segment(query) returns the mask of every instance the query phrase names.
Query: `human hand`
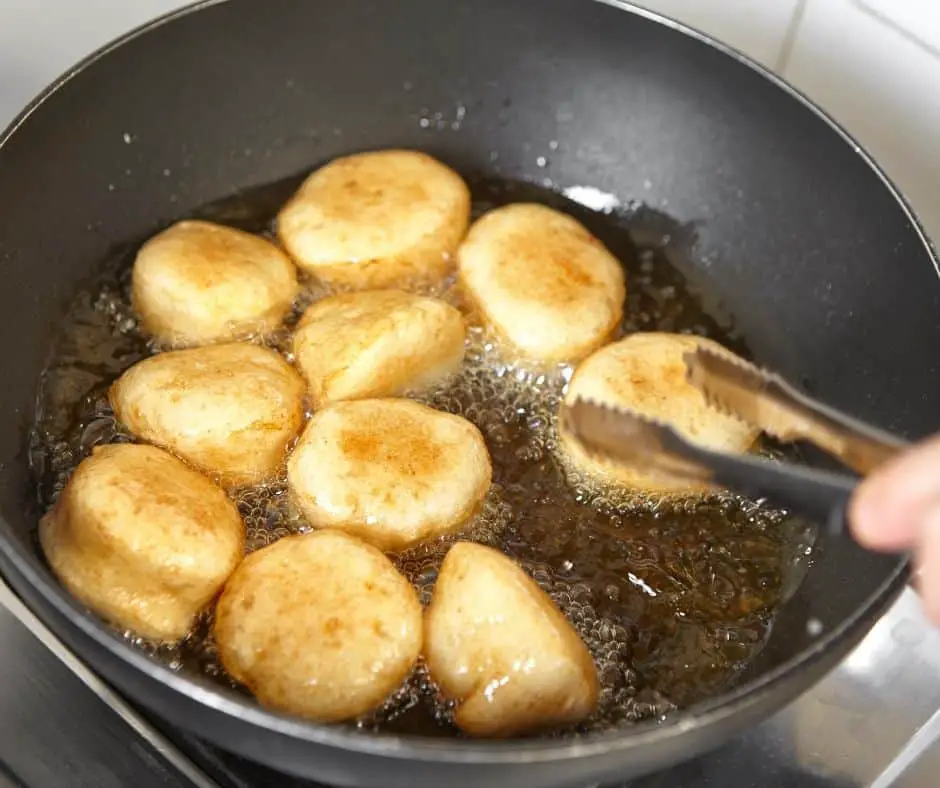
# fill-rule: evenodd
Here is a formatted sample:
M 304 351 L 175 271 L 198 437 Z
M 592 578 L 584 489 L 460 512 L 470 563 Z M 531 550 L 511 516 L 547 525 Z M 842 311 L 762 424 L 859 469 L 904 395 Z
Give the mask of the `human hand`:
M 849 525 L 857 541 L 866 548 L 881 551 L 910 551 L 914 553 L 919 589 L 927 615 L 936 623 L 940 625 L 940 436 L 936 436 L 908 450 L 880 468 L 861 483 L 849 506 Z

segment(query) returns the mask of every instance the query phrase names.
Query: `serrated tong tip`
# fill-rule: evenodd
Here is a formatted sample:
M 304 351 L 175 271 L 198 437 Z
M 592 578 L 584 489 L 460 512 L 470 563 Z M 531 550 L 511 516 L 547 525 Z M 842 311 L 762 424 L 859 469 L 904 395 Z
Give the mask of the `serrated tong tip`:
M 710 476 L 709 469 L 689 458 L 689 445 L 672 426 L 632 411 L 579 397 L 572 402 L 564 405 L 561 412 L 562 426 L 580 445 L 584 451 L 598 459 L 629 465 L 645 473 L 684 481 L 703 482 Z
M 778 376 L 730 354 L 700 347 L 684 356 L 688 382 L 700 391 L 709 405 L 719 411 L 733 416 L 783 442 L 805 441 L 813 444 L 859 473 L 867 474 L 908 445 L 897 437 L 854 419 L 806 396 Z

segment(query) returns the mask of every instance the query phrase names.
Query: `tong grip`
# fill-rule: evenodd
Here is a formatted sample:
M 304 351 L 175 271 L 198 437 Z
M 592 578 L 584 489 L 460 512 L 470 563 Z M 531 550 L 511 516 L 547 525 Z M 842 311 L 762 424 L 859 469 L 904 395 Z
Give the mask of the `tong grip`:
M 767 371 L 741 359 L 702 347 L 685 355 L 687 379 L 705 395 L 706 401 L 785 442 L 800 440 L 814 444 L 860 475 L 868 475 L 908 445 L 905 441 L 889 433 L 864 423 L 811 398 L 798 390 L 777 374 Z
M 856 476 L 789 464 L 778 463 L 746 455 L 733 455 L 705 450 L 688 443 L 686 456 L 711 471 L 711 482 L 755 499 L 765 498 L 773 504 L 816 523 L 832 535 L 841 535 L 847 531 L 847 512 L 849 501 L 860 480 Z
M 844 464 L 860 474 L 867 475 L 892 458 L 909 445 L 906 441 L 841 413 L 821 403 L 812 400 L 789 386 L 782 386 L 778 392 L 785 396 L 792 408 L 808 423 L 801 437 L 840 460 Z

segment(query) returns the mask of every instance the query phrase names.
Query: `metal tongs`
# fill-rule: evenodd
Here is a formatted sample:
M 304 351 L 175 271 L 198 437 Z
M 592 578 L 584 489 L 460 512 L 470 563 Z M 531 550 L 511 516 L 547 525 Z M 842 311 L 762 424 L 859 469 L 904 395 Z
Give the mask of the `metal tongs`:
M 746 455 L 735 455 L 705 449 L 685 439 L 674 428 L 641 415 L 580 398 L 562 409 L 562 425 L 590 454 L 638 468 L 645 472 L 700 486 L 726 488 L 751 498 L 762 498 L 817 523 L 836 535 L 844 532 L 847 503 L 859 480 L 908 445 L 904 440 L 856 420 L 802 394 L 778 376 L 732 356 L 701 347 L 685 355 L 688 382 L 701 391 L 709 405 L 785 442 L 807 441 L 833 456 L 855 473 L 838 473 Z

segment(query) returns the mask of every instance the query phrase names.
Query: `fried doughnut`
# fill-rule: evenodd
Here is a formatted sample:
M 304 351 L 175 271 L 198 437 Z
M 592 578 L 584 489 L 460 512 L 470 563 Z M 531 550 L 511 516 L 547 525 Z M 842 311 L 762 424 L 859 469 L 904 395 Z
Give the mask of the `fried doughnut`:
M 287 255 L 267 240 L 235 229 L 203 221 L 190 220 L 177 223 L 149 240 L 139 251 L 132 270 L 132 301 L 145 330 L 165 345 L 173 347 L 195 346 L 242 339 L 252 335 L 269 333 L 281 325 L 298 292 L 296 268 Z
M 424 652 L 431 674 L 446 695 L 457 701 L 455 723 L 468 734 L 484 737 L 509 737 L 545 728 L 578 723 L 595 711 L 598 695 L 598 680 L 590 653 L 571 624 L 538 585 L 510 559 L 495 549 L 463 541 L 450 549 L 439 572 L 430 606 L 426 610 Z
M 243 557 L 246 531 L 235 505 L 210 480 L 161 449 L 148 445 L 110 444 L 99 447 L 77 467 L 52 510 L 41 520 L 40 537 L 43 551 L 53 571 L 71 593 L 108 622 L 144 637 L 161 641 L 178 641 L 190 632 L 199 613 L 210 602 Z
M 296 363 L 308 381 L 311 397 L 318 407 L 337 400 L 393 396 L 427 387 L 458 370 L 464 354 L 465 328 L 460 311 L 442 301 L 393 290 L 336 295 L 313 304 L 303 316 L 294 334 L 293 347 Z
M 334 530 L 285 537 L 247 557 L 230 579 L 220 599 L 214 623 L 214 633 L 221 662 L 228 673 L 249 688 L 264 706 L 322 722 L 349 720 L 378 706 L 410 673 L 419 655 L 422 641 L 422 610 L 415 590 L 380 551 L 352 537 Z
M 206 472 L 218 476 L 224 484 L 237 486 L 268 481 L 280 471 L 290 443 L 302 426 L 304 387 L 301 376 L 275 351 L 249 344 L 234 343 L 159 353 L 134 365 L 113 384 L 108 395 L 117 419 L 135 435 L 169 450 Z
M 473 225 L 458 252 L 458 276 L 464 292 L 486 322 L 521 356 L 543 362 L 577 361 L 607 341 L 617 329 L 622 318 L 625 286 L 623 269 L 615 257 L 574 218 L 537 204 L 515 204 L 489 211 Z
M 712 340 L 690 335 L 651 332 L 633 334 L 594 353 L 577 367 L 568 385 L 564 402 L 571 403 L 579 397 L 630 410 L 673 426 L 684 436 L 706 448 L 720 451 L 744 453 L 752 446 L 759 432 L 740 421 L 709 406 L 701 392 L 686 380 L 684 354 L 701 345 L 720 352 L 729 352 Z M 629 467 L 615 464 L 588 455 L 566 431 L 561 431 L 560 449 L 565 462 L 586 475 L 618 486 L 655 493 L 694 491 L 694 487 L 667 479 L 655 478 Z
M 440 281 L 452 269 L 452 256 L 467 229 L 470 217 L 470 191 L 460 176 L 442 163 L 422 153 L 404 150 L 389 150 L 352 155 L 335 160 L 312 173 L 279 214 L 276 225 L 280 240 L 301 268 L 325 282 L 355 289 L 365 289 L 407 285 L 424 286 Z
M 316 527 L 337 528 L 353 534 L 384 550 L 398 550 L 456 529 L 474 513 L 489 489 L 491 478 L 491 461 L 480 431 L 467 420 L 406 399 L 341 401 L 314 414 L 288 461 L 288 483 L 292 498 L 309 522 Z

